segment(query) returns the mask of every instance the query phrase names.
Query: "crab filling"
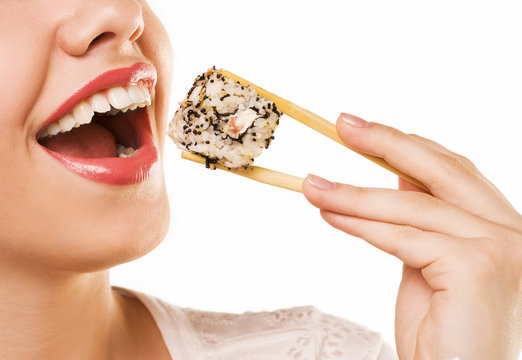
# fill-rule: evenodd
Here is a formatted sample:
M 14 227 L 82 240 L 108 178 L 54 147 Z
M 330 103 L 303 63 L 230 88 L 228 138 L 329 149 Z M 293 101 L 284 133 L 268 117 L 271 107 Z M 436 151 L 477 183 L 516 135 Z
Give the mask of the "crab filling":
M 146 87 L 132 85 L 125 88 L 120 87 L 107 90 L 96 94 L 81 102 L 68 114 L 58 121 L 49 125 L 37 135 L 38 141 L 41 145 L 50 150 L 65 155 L 80 158 L 97 158 L 132 157 L 141 146 L 137 132 L 137 122 L 146 118 L 145 107 L 151 104 L 150 94 Z

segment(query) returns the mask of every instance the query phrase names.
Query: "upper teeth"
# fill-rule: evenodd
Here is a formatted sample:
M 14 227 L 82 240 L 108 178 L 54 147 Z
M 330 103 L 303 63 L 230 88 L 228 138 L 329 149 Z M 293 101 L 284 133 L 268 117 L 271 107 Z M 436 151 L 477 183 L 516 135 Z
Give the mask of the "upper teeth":
M 131 85 L 124 87 L 116 87 L 96 93 L 85 100 L 76 105 L 69 113 L 59 120 L 48 125 L 43 131 L 38 134 L 38 139 L 69 131 L 72 129 L 91 122 L 95 113 L 107 113 L 114 115 L 119 112 L 125 112 L 129 110 L 134 110 L 139 107 L 141 108 L 151 105 L 151 96 L 148 89 L 143 85 Z

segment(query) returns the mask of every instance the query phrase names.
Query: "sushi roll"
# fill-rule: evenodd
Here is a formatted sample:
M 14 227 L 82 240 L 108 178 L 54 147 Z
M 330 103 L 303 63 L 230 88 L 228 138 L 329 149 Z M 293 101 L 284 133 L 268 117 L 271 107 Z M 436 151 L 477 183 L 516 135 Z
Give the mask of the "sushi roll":
M 282 115 L 273 102 L 261 96 L 250 86 L 244 86 L 233 80 L 225 77 L 214 67 L 196 78 L 195 82 L 177 111 L 169 127 L 169 135 L 175 142 L 180 149 L 194 153 L 207 158 L 207 167 L 216 163 L 232 169 L 246 168 L 253 163 L 254 159 L 260 155 L 263 149 L 267 149 L 274 138 L 274 132 Z

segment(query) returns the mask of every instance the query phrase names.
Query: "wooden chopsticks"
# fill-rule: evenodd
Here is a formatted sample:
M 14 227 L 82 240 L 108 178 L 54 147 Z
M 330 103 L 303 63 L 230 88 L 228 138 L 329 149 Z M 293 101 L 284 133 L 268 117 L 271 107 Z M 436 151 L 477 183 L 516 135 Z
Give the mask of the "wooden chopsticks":
M 302 187 L 304 179 L 295 176 L 256 166 L 250 166 L 246 169 L 230 169 L 218 164 L 209 164 L 208 166 L 212 169 L 218 169 L 234 173 L 241 176 L 260 182 L 286 189 L 298 192 L 302 192 Z M 207 160 L 203 157 L 184 151 L 181 158 L 203 164 L 207 164 Z
M 274 102 L 279 110 L 308 127 L 318 132 L 344 146 L 375 163 L 386 169 L 412 184 L 430 193 L 429 189 L 422 183 L 392 166 L 382 158 L 360 152 L 349 147 L 345 144 L 338 134 L 335 125 L 310 111 L 299 106 L 272 93 L 228 71 L 222 69 L 219 70 L 222 75 L 242 84 L 240 85 L 252 86 L 258 94 Z M 209 166 L 213 169 L 220 169 L 267 184 L 298 192 L 302 192 L 303 178 L 256 166 L 250 166 L 246 169 L 235 170 L 216 164 L 208 164 L 208 161 L 204 158 L 195 154 L 183 152 L 181 158 Z
M 250 85 L 262 96 L 267 98 L 275 103 L 277 107 L 285 114 L 300 122 L 306 126 L 318 132 L 355 152 L 371 161 L 388 170 L 401 178 L 418 187 L 430 193 L 429 189 L 419 181 L 397 169 L 391 165 L 382 158 L 360 152 L 351 148 L 346 145 L 337 133 L 335 124 L 330 122 L 308 110 L 301 107 L 266 90 L 228 71 L 221 69 L 221 74 L 238 82 L 243 85 Z

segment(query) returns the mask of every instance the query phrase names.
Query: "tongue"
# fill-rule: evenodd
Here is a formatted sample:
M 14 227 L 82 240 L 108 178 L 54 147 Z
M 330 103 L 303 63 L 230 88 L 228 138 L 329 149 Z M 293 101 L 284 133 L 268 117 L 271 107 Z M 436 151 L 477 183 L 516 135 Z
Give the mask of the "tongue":
M 116 141 L 112 133 L 104 127 L 92 122 L 92 123 L 75 128 L 68 132 L 59 134 L 50 138 L 45 138 L 40 141 L 42 145 L 51 150 L 69 156 L 83 158 L 96 158 L 117 157 Z

